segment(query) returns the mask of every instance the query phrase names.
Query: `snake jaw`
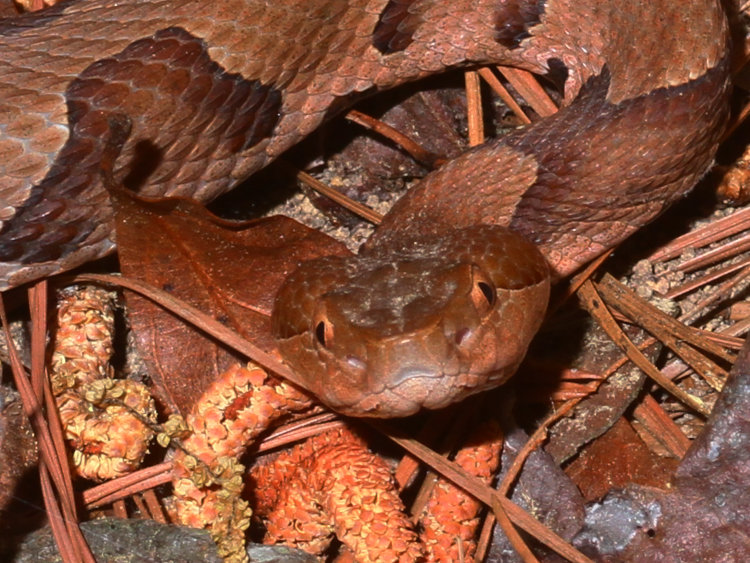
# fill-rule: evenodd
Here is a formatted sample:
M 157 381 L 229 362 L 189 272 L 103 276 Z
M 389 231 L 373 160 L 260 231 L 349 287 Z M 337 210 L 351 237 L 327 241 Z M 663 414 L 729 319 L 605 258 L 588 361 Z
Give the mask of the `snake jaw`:
M 396 417 L 412 414 L 421 408 L 441 408 L 469 395 L 504 383 L 515 371 L 544 315 L 549 292 L 547 263 L 531 243 L 506 228 L 495 226 L 481 226 L 457 230 L 440 239 L 419 238 L 406 240 L 392 253 L 371 253 L 357 257 L 329 257 L 304 264 L 288 278 L 278 294 L 274 312 L 274 328 L 281 353 L 311 391 L 332 409 L 355 416 Z

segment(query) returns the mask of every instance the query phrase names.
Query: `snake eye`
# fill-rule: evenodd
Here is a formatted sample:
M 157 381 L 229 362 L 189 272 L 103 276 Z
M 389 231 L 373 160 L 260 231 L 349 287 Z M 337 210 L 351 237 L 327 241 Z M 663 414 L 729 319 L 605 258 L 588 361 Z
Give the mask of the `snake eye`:
M 490 306 L 494 304 L 495 296 L 494 289 L 489 283 L 483 282 L 478 282 L 476 287 L 481 291 L 487 302 Z
M 320 345 L 324 348 L 328 348 L 332 342 L 333 334 L 333 329 L 332 325 L 324 320 L 320 320 L 315 326 L 315 332 L 314 330 L 315 337 L 319 345 Z
M 497 295 L 494 284 L 487 278 L 481 270 L 475 269 L 473 273 L 474 279 L 474 283 L 471 292 L 470 297 L 476 309 L 480 315 L 486 314 L 495 304 Z

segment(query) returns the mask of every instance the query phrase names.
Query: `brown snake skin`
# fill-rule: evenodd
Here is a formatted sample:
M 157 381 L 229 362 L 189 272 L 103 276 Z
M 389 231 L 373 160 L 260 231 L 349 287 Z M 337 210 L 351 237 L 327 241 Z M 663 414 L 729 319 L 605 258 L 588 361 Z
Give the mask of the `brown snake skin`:
M 328 258 L 305 265 L 290 277 L 277 298 L 275 328 L 284 357 L 324 402 L 347 413 L 386 416 L 406 415 L 423 406 L 436 408 L 507 380 L 519 364 L 546 308 L 549 268 L 559 278 L 622 240 L 690 189 L 710 165 L 728 114 L 728 32 L 718 0 L 443 0 L 80 0 L 0 23 L 0 290 L 71 268 L 111 251 L 111 210 L 98 173 L 111 116 L 128 116 L 133 129 L 116 163 L 116 178 L 147 195 L 182 195 L 208 201 L 269 162 L 331 116 L 349 105 L 356 94 L 375 91 L 459 65 L 498 62 L 540 72 L 566 70 L 565 106 L 557 115 L 469 152 L 430 175 L 396 205 L 356 259 Z

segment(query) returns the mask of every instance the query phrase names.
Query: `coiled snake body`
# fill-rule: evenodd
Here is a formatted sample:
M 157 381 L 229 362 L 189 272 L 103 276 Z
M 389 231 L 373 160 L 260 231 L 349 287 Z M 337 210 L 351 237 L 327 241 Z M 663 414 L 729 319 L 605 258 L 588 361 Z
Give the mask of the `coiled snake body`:
M 469 152 L 430 175 L 396 205 L 357 258 L 327 258 L 303 266 L 284 284 L 276 304 L 275 328 L 284 356 L 326 403 L 345 412 L 389 416 L 408 414 L 421 406 L 438 407 L 508 379 L 520 361 L 545 309 L 550 277 L 563 276 L 632 233 L 689 190 L 710 165 L 727 116 L 728 32 L 718 0 L 630 0 L 287 0 L 82 0 L 65 2 L 42 13 L 0 21 L 0 288 L 7 288 L 76 266 L 112 250 L 111 210 L 98 173 L 111 115 L 128 115 L 133 129 L 116 164 L 115 177 L 140 193 L 211 199 L 270 161 L 360 94 L 383 89 L 458 65 L 503 63 L 538 72 L 566 71 L 565 106 L 557 115 Z

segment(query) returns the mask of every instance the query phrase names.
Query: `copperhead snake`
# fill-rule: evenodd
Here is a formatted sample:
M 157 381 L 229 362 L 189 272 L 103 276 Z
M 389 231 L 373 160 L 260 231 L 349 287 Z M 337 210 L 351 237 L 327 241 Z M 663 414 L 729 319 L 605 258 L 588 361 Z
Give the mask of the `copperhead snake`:
M 652 1 L 580 0 L 81 0 L 64 2 L 43 12 L 0 21 L 0 290 L 77 266 L 112 251 L 112 212 L 98 173 L 110 114 L 128 115 L 133 129 L 115 166 L 117 180 L 145 195 L 180 195 L 208 201 L 271 161 L 357 97 L 456 66 L 501 63 L 544 74 L 552 69 L 566 72 L 564 106 L 556 115 L 471 151 L 434 172 L 398 202 L 356 258 L 326 258 L 304 265 L 289 277 L 276 300 L 275 328 L 285 360 L 309 382 L 309 388 L 333 408 L 352 414 L 399 417 L 424 407 L 436 408 L 507 380 L 519 364 L 544 312 L 550 283 L 615 245 L 685 194 L 709 168 L 728 115 L 728 31 L 719 0 Z

